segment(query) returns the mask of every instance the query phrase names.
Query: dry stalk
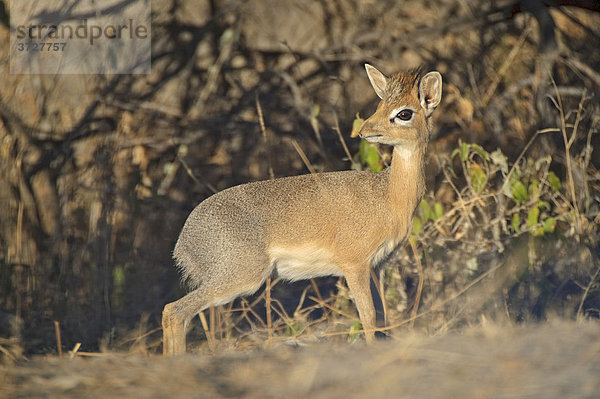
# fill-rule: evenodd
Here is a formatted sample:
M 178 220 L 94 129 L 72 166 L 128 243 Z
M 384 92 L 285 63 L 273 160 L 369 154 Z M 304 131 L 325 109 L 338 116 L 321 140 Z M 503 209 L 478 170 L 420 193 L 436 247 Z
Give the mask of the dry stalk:
M 323 298 L 321 294 L 317 284 L 314 278 L 313 277 L 310 281 L 312 287 L 319 300 L 323 301 Z
M 242 301 L 246 306 L 242 315 L 242 318 L 247 320 L 251 324 L 252 328 L 257 330 L 265 327 L 265 323 L 259 314 L 254 311 L 254 307 L 257 302 L 262 300 L 262 296 L 251 304 L 244 299 Z M 262 327 L 256 327 L 256 323 L 248 316 L 250 315 L 254 316 L 255 319 L 261 323 Z
M 337 309 L 323 301 L 321 301 L 317 298 L 313 296 L 311 296 L 308 298 L 316 302 L 322 306 L 329 309 L 330 310 L 347 318 L 348 319 L 356 322 L 360 322 L 359 319 L 341 310 Z M 362 330 L 360 331 L 353 331 L 353 333 L 360 332 L 365 332 Z
M 594 284 L 600 273 L 600 266 L 597 266 L 596 271 L 590 280 L 589 284 L 586 287 L 580 301 L 576 315 L 576 319 L 579 321 L 583 320 L 583 306 L 586 299 L 591 289 Z
M 388 317 L 388 313 L 389 315 L 387 303 L 383 292 L 382 283 L 381 283 L 376 275 L 375 271 L 371 268 L 370 271 L 371 277 L 373 280 L 375 285 L 382 304 L 384 315 L 384 320 L 387 325 Z
M 291 142 L 292 145 L 297 152 L 301 158 L 306 167 L 308 168 L 311 174 L 315 176 L 318 180 L 318 176 L 317 173 L 308 159 L 306 155 L 295 139 L 292 139 Z
M 215 343 L 208 325 L 207 322 L 206 318 L 203 311 L 202 310 L 199 314 L 200 320 L 206 336 L 208 345 L 210 350 L 213 351 L 215 350 Z M 212 310 L 212 305 L 211 308 Z
M 423 288 L 424 280 L 424 273 L 419 254 L 417 250 L 416 245 L 412 237 L 410 237 L 409 242 L 415 258 L 417 264 L 419 279 L 415 301 L 412 312 L 413 319 L 410 324 L 410 329 L 414 328 L 414 321 L 415 321 L 414 317 L 417 313 L 419 306 L 421 298 Z
M 268 338 L 270 341 L 273 337 L 273 333 L 271 311 L 271 277 L 268 277 L 266 283 L 265 295 L 266 297 L 266 310 L 267 324 Z
M 56 338 L 58 354 L 59 357 L 62 357 L 62 341 L 61 336 L 60 325 L 58 321 L 54 321 L 54 323 Z
M 335 122 L 334 130 L 337 134 L 339 140 L 349 161 L 352 162 L 352 156 L 349 150 L 341 132 L 339 125 L 339 121 L 337 115 L 337 113 L 334 113 L 334 124 Z
M 575 225 L 577 233 L 581 233 L 581 217 L 577 201 L 573 176 L 573 171 L 570 152 L 571 145 L 574 141 L 577 131 L 575 127 L 573 129 L 571 138 L 568 138 L 567 133 L 566 120 L 562 100 L 555 81 L 551 75 L 551 81 L 555 91 L 556 97 L 556 101 L 555 105 L 557 106 L 560 116 L 561 128 L 560 128 L 562 135 L 565 148 L 565 152 L 569 192 L 570 192 L 572 205 L 575 213 Z
M 78 353 L 79 348 L 81 347 L 81 343 L 79 342 L 77 342 L 74 347 L 70 352 L 69 350 L 69 358 L 74 358 Z
M 269 179 L 275 179 L 274 171 L 272 165 L 272 160 L 270 148 L 270 143 L 268 133 L 264 119 L 263 111 L 257 94 L 255 99 L 257 112 L 259 120 L 259 123 L 263 139 L 264 144 L 267 148 L 267 156 Z
M 189 167 L 187 163 L 182 157 L 178 155 L 177 159 L 181 163 L 189 177 L 197 184 L 203 186 L 207 187 L 213 194 L 217 193 L 218 191 L 214 186 L 209 183 L 205 181 L 201 182 L 194 174 L 190 167 Z

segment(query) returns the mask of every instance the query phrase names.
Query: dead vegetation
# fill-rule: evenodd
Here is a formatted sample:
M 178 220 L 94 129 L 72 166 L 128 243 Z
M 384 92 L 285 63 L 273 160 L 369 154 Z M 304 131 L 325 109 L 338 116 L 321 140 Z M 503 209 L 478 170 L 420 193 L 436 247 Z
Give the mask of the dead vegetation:
M 148 76 L 44 76 L 8 75 L 8 49 L 0 53 L 4 79 L 0 85 L 0 349 L 5 360 L 17 360 L 33 354 L 57 354 L 57 336 L 65 353 L 80 343 L 79 352 L 112 350 L 154 353 L 160 348 L 160 312 L 164 304 L 183 294 L 170 255 L 178 233 L 191 208 L 216 190 L 244 182 L 308 172 L 306 164 L 318 171 L 385 166 L 388 148 L 364 148 L 348 138 L 356 114 L 368 115 L 376 103 L 362 68 L 366 61 L 389 73 L 422 64 L 443 73 L 445 89 L 429 151 L 427 199 L 420 205 L 411 242 L 375 274 L 389 326 L 383 333 L 401 336 L 410 328 L 438 336 L 491 320 L 502 323 L 540 322 L 555 317 L 570 320 L 597 319 L 600 311 L 598 223 L 600 196 L 600 159 L 596 150 L 600 117 L 600 14 L 576 6 L 521 10 L 518 2 L 422 1 L 167 1 L 153 1 L 153 70 Z M 192 351 L 253 348 L 266 342 L 354 341 L 360 338 L 360 328 L 343 280 L 329 279 L 292 284 L 272 280 L 270 289 L 206 313 L 205 329 L 199 320 L 194 327 Z M 0 37 L 7 43 L 9 30 L 0 24 Z M 143 357 L 126 361 L 143 364 Z
M 318 344 L 308 347 L 280 345 L 261 350 L 222 352 L 214 356 L 189 355 L 177 357 L 107 354 L 99 357 L 65 360 L 54 357 L 36 359 L 19 367 L 0 366 L 0 394 L 4 397 L 78 398 L 83 397 L 105 398 L 124 397 L 149 398 L 178 396 L 187 397 L 304 398 L 387 397 L 408 398 L 423 396 L 429 398 L 468 397 L 485 398 L 512 397 L 534 398 L 595 397 L 600 386 L 597 376 L 600 369 L 599 345 L 600 328 L 596 322 L 579 324 L 550 323 L 544 326 L 503 327 L 490 325 L 466 331 L 462 334 L 451 333 L 440 337 L 426 337 L 419 334 L 403 332 L 392 342 L 380 342 L 373 346 Z

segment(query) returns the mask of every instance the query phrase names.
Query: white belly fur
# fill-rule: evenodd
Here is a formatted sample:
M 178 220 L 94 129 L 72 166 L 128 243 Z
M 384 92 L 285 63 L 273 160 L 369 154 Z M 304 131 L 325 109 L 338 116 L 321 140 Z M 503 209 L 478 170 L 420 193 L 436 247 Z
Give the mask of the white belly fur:
M 325 276 L 342 276 L 343 274 L 340 268 L 334 263 L 332 254 L 324 248 L 311 245 L 294 247 L 273 247 L 268 250 L 272 263 L 274 264 L 280 277 L 286 280 L 293 281 Z

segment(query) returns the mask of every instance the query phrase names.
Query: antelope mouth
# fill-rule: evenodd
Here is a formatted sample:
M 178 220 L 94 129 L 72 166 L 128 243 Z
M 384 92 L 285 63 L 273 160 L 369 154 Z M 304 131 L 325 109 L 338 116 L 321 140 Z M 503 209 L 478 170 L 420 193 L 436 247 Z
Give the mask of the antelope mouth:
M 373 134 L 375 135 L 362 136 L 360 137 L 367 141 L 371 143 L 378 143 L 382 142 L 383 138 L 384 138 L 383 134 Z

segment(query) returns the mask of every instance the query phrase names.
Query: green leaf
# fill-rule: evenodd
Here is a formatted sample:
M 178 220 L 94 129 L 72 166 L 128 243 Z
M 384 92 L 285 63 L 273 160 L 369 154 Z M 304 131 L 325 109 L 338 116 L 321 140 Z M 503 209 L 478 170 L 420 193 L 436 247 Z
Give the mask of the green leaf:
M 300 329 L 300 324 L 297 322 L 293 322 L 295 323 L 287 323 L 286 326 L 286 335 L 291 336 L 296 336 L 298 333 Z
M 433 219 L 433 214 L 432 209 L 429 204 L 425 199 L 424 199 L 420 202 L 419 207 L 421 211 L 424 223 L 431 219 L 432 221 Z
M 317 118 L 320 113 L 320 106 L 317 104 L 313 104 L 313 105 L 311 109 L 311 113 L 312 117 Z
M 541 209 L 544 209 L 549 211 L 551 208 L 551 206 L 549 202 L 543 200 L 539 200 L 538 202 L 537 200 L 536 206 Z
M 519 213 L 514 213 L 511 220 L 511 225 L 513 229 L 515 232 L 519 232 L 520 228 L 520 217 Z
M 460 144 L 460 158 L 462 162 L 464 162 L 468 159 L 469 149 L 470 146 L 466 143 L 462 142 Z
M 443 217 L 443 207 L 441 203 L 440 202 L 436 202 L 434 205 L 433 210 L 433 220 L 435 221 Z
M 548 180 L 550 184 L 552 191 L 558 191 L 562 188 L 562 184 L 560 179 L 558 177 L 554 172 L 550 171 L 548 174 Z
M 555 230 L 557 222 L 555 218 L 553 217 L 549 217 L 545 219 L 543 225 L 543 231 L 546 233 L 553 233 Z
M 221 46 L 222 46 L 231 41 L 234 39 L 235 33 L 233 29 L 231 28 L 229 28 L 224 31 L 219 40 Z
M 529 198 L 527 190 L 523 184 L 520 180 L 516 180 L 512 185 L 510 190 L 511 196 L 517 205 L 518 205 L 525 201 Z
M 185 157 L 188 153 L 188 146 L 185 144 L 181 144 L 178 148 L 178 153 L 177 155 L 181 157 Z
M 508 173 L 508 163 L 507 158 L 500 149 L 498 149 L 493 152 L 490 155 L 492 162 L 497 165 L 504 174 Z
M 533 234 L 535 236 L 543 236 L 544 234 L 544 228 L 541 226 L 539 226 L 534 229 Z
M 468 159 L 469 152 L 470 148 L 470 145 L 461 141 L 459 141 L 459 147 L 454 150 L 451 155 L 451 158 L 453 158 L 457 155 L 459 155 L 461 161 L 464 162 Z
M 125 283 L 125 275 L 124 270 L 122 267 L 118 266 L 113 269 L 113 283 L 115 287 L 122 288 Z
M 174 172 L 176 165 L 175 163 L 168 162 L 163 165 L 163 171 L 165 175 L 168 175 Z
M 528 190 L 528 191 L 530 198 L 537 198 L 539 195 L 539 182 L 538 180 L 534 178 L 529 185 Z
M 478 269 L 478 262 L 476 257 L 472 257 L 474 258 L 471 258 L 466 261 L 466 265 L 468 270 L 468 273 L 471 274 L 475 273 Z
M 487 180 L 487 176 L 485 172 L 480 165 L 476 163 L 471 163 L 470 168 L 471 182 L 475 193 L 480 193 L 485 187 Z
M 126 296 L 124 296 L 126 284 L 126 278 L 124 270 L 122 266 L 118 266 L 113 269 L 112 275 L 113 279 L 112 300 L 115 305 L 119 305 Z
M 535 227 L 538 223 L 539 216 L 540 212 L 539 208 L 536 206 L 532 208 L 531 208 L 528 214 L 527 223 L 529 228 L 531 229 Z
M 420 218 L 419 217 L 415 217 L 413 221 L 413 226 L 412 233 L 414 236 L 418 236 L 421 233 L 422 229 L 422 223 Z
M 351 136 L 354 137 L 358 135 L 358 132 L 364 123 L 364 119 L 360 118 L 357 113 L 355 120 L 354 118 Z
M 354 331 L 358 331 L 362 330 L 362 325 L 360 322 L 356 321 L 355 321 L 351 324 L 349 337 L 352 339 L 356 338 L 357 337 L 357 333 Z
M 376 146 L 372 144 L 365 140 L 361 140 L 359 147 L 359 153 L 361 164 L 367 165 L 372 172 L 380 172 L 383 168 L 380 156 Z
M 481 145 L 475 144 L 470 144 L 472 151 L 478 155 L 485 160 L 489 160 L 489 153 L 480 146 Z

